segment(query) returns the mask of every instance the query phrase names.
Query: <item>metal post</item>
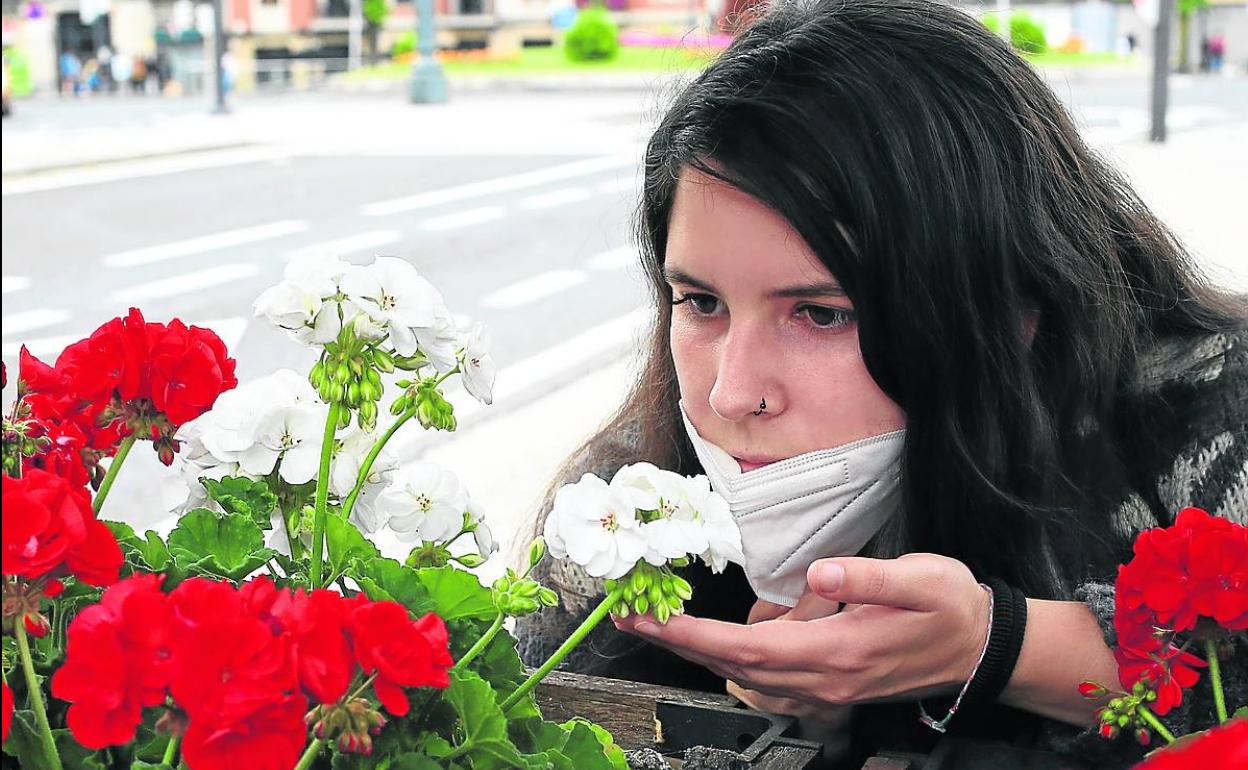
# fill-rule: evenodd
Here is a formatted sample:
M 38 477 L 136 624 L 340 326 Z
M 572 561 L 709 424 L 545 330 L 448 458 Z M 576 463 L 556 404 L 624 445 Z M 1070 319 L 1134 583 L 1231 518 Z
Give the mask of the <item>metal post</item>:
M 1152 94 L 1152 113 L 1150 139 L 1154 142 L 1164 142 L 1166 138 L 1166 117 L 1168 102 L 1168 86 L 1170 47 L 1171 34 L 1176 7 L 1176 0 L 1161 0 L 1158 9 L 1159 15 L 1154 37 L 1154 60 Z
M 360 68 L 362 64 L 362 49 L 363 23 L 362 0 L 351 0 L 349 12 L 348 63 L 348 70 L 354 70 Z
M 434 57 L 436 46 L 436 31 L 434 20 L 433 0 L 417 0 L 418 17 L 417 34 L 419 55 L 413 65 L 410 86 L 410 102 L 415 103 L 443 103 L 447 101 L 447 83 L 440 64 Z
M 214 15 L 213 20 L 213 70 L 215 85 L 215 105 L 213 110 L 214 114 L 227 114 L 229 110 L 226 100 L 225 91 L 223 58 L 226 50 L 226 44 L 223 15 L 223 0 L 213 0 Z

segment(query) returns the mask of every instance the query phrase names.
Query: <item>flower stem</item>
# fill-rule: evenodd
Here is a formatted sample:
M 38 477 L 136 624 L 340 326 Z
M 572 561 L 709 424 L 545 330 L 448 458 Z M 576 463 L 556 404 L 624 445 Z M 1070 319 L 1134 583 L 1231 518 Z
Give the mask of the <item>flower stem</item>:
M 300 758 L 294 770 L 308 770 L 325 745 L 325 741 L 321 739 L 314 739 L 307 747 L 304 753 Z
M 504 714 L 526 695 L 576 647 L 610 611 L 623 593 L 623 587 L 617 585 L 603 600 L 586 619 L 551 656 L 547 661 L 521 684 L 500 706 Z
M 1141 704 L 1137 708 L 1137 712 L 1149 725 L 1156 732 L 1169 744 L 1175 742 L 1176 738 L 1154 714 L 1145 705 Z
M 104 478 L 93 502 L 93 509 L 95 513 L 99 513 L 122 465 L 136 440 L 136 436 L 132 433 L 121 442 L 115 455 L 110 463 Z
M 171 736 L 160 764 L 172 767 L 174 766 L 174 757 L 177 751 L 180 741 L 180 736 Z
M 453 670 L 461 670 L 484 650 L 494 638 L 502 628 L 506 616 L 501 611 L 487 630 L 469 650 L 452 667 Z
M 15 623 L 15 634 L 19 653 L 31 706 L 34 711 L 43 751 L 43 766 L 51 770 L 61 770 L 62 766 L 47 717 L 40 685 L 35 673 L 24 621 L 19 617 Z
M 322 566 L 324 558 L 324 540 L 330 467 L 333 449 L 333 444 L 338 422 L 341 405 L 334 401 L 330 406 L 324 432 L 317 482 L 314 514 L 312 555 L 310 577 L 311 586 L 318 589 L 321 585 Z
M 1225 723 L 1228 718 L 1227 710 L 1220 671 L 1220 663 L 1217 653 L 1217 645 L 1215 640 L 1209 639 L 1204 641 L 1206 652 L 1216 711 L 1220 723 Z
M 361 466 L 356 482 L 350 493 L 343 504 L 342 511 L 344 518 L 348 518 L 379 454 L 397 430 L 405 423 L 416 415 L 416 408 L 410 408 L 403 413 L 385 432 L 372 447 Z

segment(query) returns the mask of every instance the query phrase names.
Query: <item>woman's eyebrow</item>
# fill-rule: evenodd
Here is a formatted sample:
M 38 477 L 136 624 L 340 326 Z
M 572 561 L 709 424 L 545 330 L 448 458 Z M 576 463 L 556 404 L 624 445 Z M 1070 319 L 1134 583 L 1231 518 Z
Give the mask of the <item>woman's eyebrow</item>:
M 768 296 L 774 298 L 813 298 L 833 296 L 838 297 L 846 296 L 844 289 L 833 281 L 820 283 L 782 288 L 771 291 Z M 688 285 L 712 293 L 716 293 L 715 289 L 708 283 L 692 276 L 678 268 L 664 267 L 664 278 L 670 283 L 678 283 Z

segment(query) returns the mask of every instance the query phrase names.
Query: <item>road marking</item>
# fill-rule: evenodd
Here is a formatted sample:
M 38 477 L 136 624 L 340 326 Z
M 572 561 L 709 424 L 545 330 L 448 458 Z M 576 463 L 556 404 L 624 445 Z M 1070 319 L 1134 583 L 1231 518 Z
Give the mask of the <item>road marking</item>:
M 124 162 L 110 163 L 105 166 L 30 173 L 29 177 L 6 180 L 0 185 L 0 194 L 7 196 L 138 178 L 186 172 L 196 170 L 261 162 L 287 156 L 283 151 L 265 148 L 241 148 L 218 151 L 189 153 L 178 157 L 142 159 Z
M 0 322 L 5 337 L 61 323 L 70 318 L 71 314 L 67 310 L 39 309 L 4 316 Z
M 500 219 L 505 215 L 505 208 L 498 206 L 490 206 L 467 210 L 425 220 L 420 225 L 421 229 L 428 231 L 441 231 L 476 225 Z
M 68 346 L 86 337 L 87 333 L 60 335 L 21 342 L 5 343 L 2 352 L 5 357 L 18 354 L 23 343 L 33 355 L 54 357 Z M 236 348 L 249 322 L 248 318 L 240 316 L 228 318 L 188 322 L 188 324 L 211 329 L 219 336 L 231 352 Z
M 119 302 L 130 302 L 170 297 L 238 280 L 255 275 L 259 270 L 255 264 L 232 263 L 141 284 L 114 291 L 110 295 L 110 299 Z
M 493 390 L 494 407 L 488 407 L 467 396 L 456 377 L 446 394 L 454 398 L 456 417 L 462 429 L 467 421 L 488 416 L 488 411 L 502 406 L 542 383 L 566 381 L 571 374 L 582 373 L 585 366 L 596 362 L 613 351 L 624 352 L 636 348 L 653 318 L 653 309 L 642 307 L 588 329 L 564 341 L 499 370 Z M 447 438 L 447 434 L 419 431 L 400 432 L 390 444 L 396 455 L 404 461 L 420 456 L 426 449 Z
M 577 270 L 553 270 L 533 276 L 498 290 L 481 299 L 481 306 L 495 309 L 512 308 L 533 302 L 584 283 L 588 277 L 584 272 Z
M 324 255 L 333 256 L 343 256 L 362 251 L 378 248 L 392 244 L 401 240 L 401 232 L 394 230 L 373 230 L 342 238 L 316 244 L 291 251 L 286 254 L 287 259 Z
M 503 177 L 464 184 L 453 187 L 367 204 L 360 209 L 364 216 L 382 216 L 425 208 L 503 192 L 512 191 L 594 174 L 622 167 L 636 165 L 637 159 L 630 155 L 626 156 L 612 155 L 569 163 Z
M 630 245 L 621 247 L 595 255 L 586 260 L 586 265 L 590 270 L 605 271 L 618 270 L 638 264 L 640 259 L 636 249 Z
M 27 289 L 31 284 L 30 278 L 22 276 L 4 275 L 0 277 L 0 293 L 5 295 Z
M 58 335 L 58 336 L 6 343 L 2 344 L 2 354 L 7 357 L 16 355 L 20 352 L 20 348 L 25 345 L 31 354 L 38 356 L 49 356 L 53 354 L 58 354 L 67 346 L 82 339 L 86 336 L 82 334 Z
M 592 197 L 593 193 L 590 189 L 583 187 L 573 187 L 532 196 L 521 200 L 517 205 L 522 210 L 539 210 L 557 207 L 586 200 Z
M 108 267 L 129 267 L 154 263 L 174 258 L 193 255 L 275 238 L 302 232 L 308 229 L 308 222 L 300 220 L 283 220 L 268 224 L 226 231 L 169 243 L 110 254 L 100 260 Z

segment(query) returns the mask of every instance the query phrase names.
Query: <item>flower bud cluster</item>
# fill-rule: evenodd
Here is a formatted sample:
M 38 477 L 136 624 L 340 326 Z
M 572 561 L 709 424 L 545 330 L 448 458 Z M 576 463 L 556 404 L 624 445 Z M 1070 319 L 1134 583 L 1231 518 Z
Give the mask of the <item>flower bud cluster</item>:
M 671 616 L 684 614 L 684 602 L 692 597 L 692 588 L 686 580 L 672 572 L 669 566 L 656 567 L 642 561 L 628 574 L 617 580 L 606 580 L 606 587 L 609 592 L 621 588 L 621 599 L 614 605 L 613 612 L 623 617 L 633 614 L 651 614 L 661 623 L 666 623 Z
M 343 703 L 320 705 L 312 709 L 305 717 L 305 722 L 312 730 L 314 736 L 320 740 L 335 741 L 339 752 L 372 755 L 372 737 L 378 735 L 387 722 L 384 716 L 364 698 L 355 698 Z
M 1135 683 L 1130 694 L 1123 693 L 1111 699 L 1105 706 L 1098 710 L 1099 730 L 1100 735 L 1107 739 L 1115 738 L 1122 730 L 1132 730 L 1136 740 L 1142 745 L 1149 745 L 1151 737 L 1148 724 L 1142 712 L 1148 704 L 1157 700 L 1157 693 L 1149 687 L 1147 680 L 1142 680 Z M 1078 689 L 1085 698 L 1097 700 L 1110 692 L 1107 688 L 1092 682 L 1083 682 Z
M 506 616 L 519 617 L 535 613 L 544 607 L 556 607 L 559 601 L 557 594 L 526 575 L 519 575 L 509 567 L 505 574 L 492 584 L 492 599 L 497 609 Z
M 369 342 L 358 338 L 350 326 L 342 329 L 335 341 L 326 345 L 321 360 L 314 365 L 308 378 L 322 400 L 328 403 L 345 404 L 349 410 L 356 412 L 359 428 L 370 432 L 376 427 L 378 415 L 378 403 L 384 390 L 380 374 L 394 372 L 396 365 L 394 356 Z M 340 414 L 339 427 L 344 429 L 350 421 L 350 411 Z

